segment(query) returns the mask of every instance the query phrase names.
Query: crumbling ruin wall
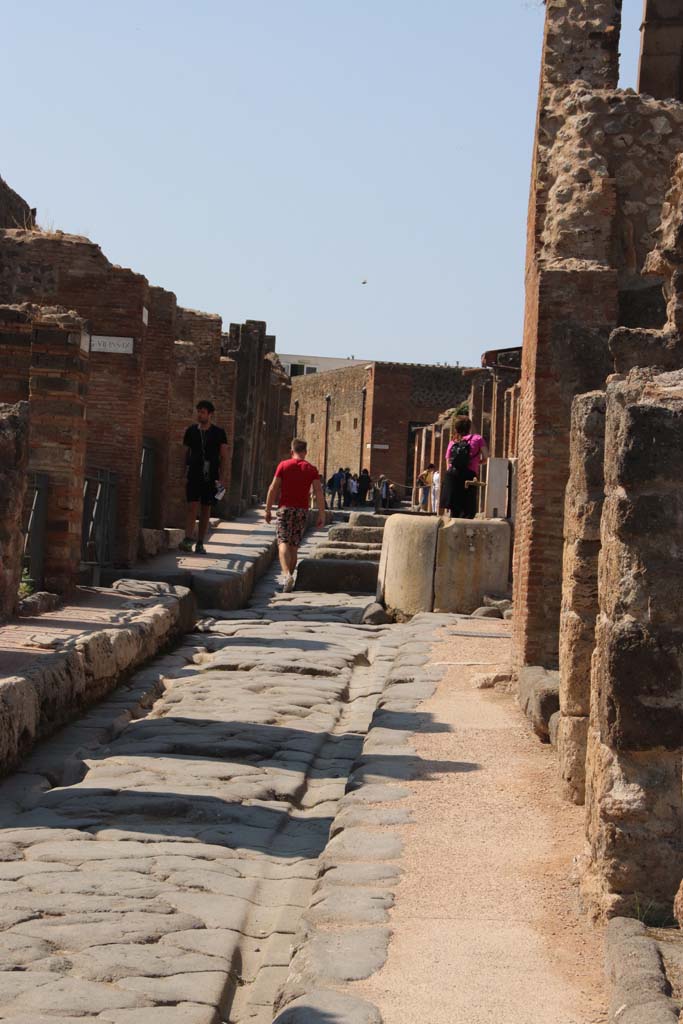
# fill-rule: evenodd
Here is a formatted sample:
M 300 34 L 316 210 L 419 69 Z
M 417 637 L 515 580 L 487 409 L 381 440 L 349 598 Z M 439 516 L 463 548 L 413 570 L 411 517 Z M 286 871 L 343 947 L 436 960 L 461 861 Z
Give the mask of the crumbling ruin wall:
M 626 379 L 608 384 L 606 402 L 605 487 L 599 567 L 599 611 L 593 667 L 586 795 L 591 864 L 582 881 L 583 896 L 596 911 L 606 914 L 647 914 L 652 919 L 668 917 L 683 871 L 682 739 L 683 735 L 683 556 L 679 541 L 683 510 L 683 371 L 632 370 Z
M 570 466 L 564 513 L 565 542 L 563 563 L 559 653 L 560 675 L 560 718 L 557 734 L 558 761 L 564 794 L 575 803 L 583 804 L 585 794 L 585 766 L 590 707 L 591 660 L 595 641 L 595 621 L 598 611 L 598 592 L 597 581 L 604 480 L 605 395 L 601 390 L 575 397 L 572 408 Z
M 30 208 L 28 203 L 20 196 L 0 177 L 0 228 L 29 228 L 34 226 L 36 211 Z
M 0 622 L 12 614 L 18 599 L 18 589 L 21 575 L 23 547 L 22 516 L 27 474 L 28 450 L 28 407 L 25 402 L 14 405 L 0 404 Z
M 664 101 L 617 89 L 620 3 L 583 0 L 548 0 L 530 204 L 526 281 L 526 300 L 518 443 L 519 461 L 514 577 L 513 663 L 517 667 L 531 663 L 554 669 L 558 665 L 564 498 L 568 478 L 571 402 L 576 394 L 602 388 L 612 368 L 607 339 L 616 326 L 660 327 L 665 315 L 659 280 L 640 275 L 654 240 L 674 158 L 683 150 L 683 106 L 674 100 Z

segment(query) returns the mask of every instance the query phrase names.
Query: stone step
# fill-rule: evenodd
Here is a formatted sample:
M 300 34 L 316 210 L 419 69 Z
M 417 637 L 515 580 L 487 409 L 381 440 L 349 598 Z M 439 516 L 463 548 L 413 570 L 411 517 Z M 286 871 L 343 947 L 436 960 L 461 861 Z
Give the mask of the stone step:
M 315 549 L 313 556 L 314 559 L 334 559 L 346 561 L 367 561 L 379 563 L 381 553 L 380 550 L 354 549 L 336 547 L 321 547 Z
M 381 544 L 383 536 L 384 525 L 378 526 L 353 525 L 345 526 L 338 526 L 334 525 L 329 531 L 328 538 L 332 541 L 339 541 L 359 543 L 376 543 Z

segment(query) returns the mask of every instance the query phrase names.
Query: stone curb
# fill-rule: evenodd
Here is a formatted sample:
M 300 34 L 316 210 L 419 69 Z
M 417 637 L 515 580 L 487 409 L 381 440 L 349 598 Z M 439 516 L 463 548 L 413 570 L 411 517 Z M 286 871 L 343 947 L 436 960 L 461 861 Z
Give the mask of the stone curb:
M 186 588 L 123 580 L 116 585 L 117 592 L 131 597 L 119 623 L 67 641 L 59 652 L 43 655 L 24 673 L 0 678 L 0 777 L 11 770 L 30 752 L 37 742 L 78 717 L 89 707 L 120 684 L 128 674 L 159 653 L 177 637 L 192 629 L 196 618 L 196 601 Z
M 609 1024 L 679 1024 L 679 1007 L 671 997 L 671 987 L 668 981 L 657 942 L 649 936 L 646 928 L 641 922 L 634 919 L 619 917 L 610 920 L 606 929 L 605 944 L 605 969 L 612 988 L 609 1012 Z
M 304 912 L 285 984 L 275 1005 L 274 1024 L 307 1024 L 330 1013 L 337 1024 L 382 1024 L 379 1009 L 345 989 L 347 983 L 369 977 L 385 964 L 391 934 L 388 913 L 400 875 L 401 839 L 391 832 L 409 821 L 408 811 L 399 805 L 410 793 L 402 783 L 414 778 L 418 759 L 410 741 L 417 728 L 409 717 L 434 691 L 445 669 L 427 665 L 436 629 L 453 622 L 455 616 L 422 612 L 401 628 L 402 641 L 397 655 L 388 662 L 384 688 L 330 830 L 330 839 L 320 858 L 320 872 L 310 907 Z M 382 639 L 377 656 L 382 657 Z

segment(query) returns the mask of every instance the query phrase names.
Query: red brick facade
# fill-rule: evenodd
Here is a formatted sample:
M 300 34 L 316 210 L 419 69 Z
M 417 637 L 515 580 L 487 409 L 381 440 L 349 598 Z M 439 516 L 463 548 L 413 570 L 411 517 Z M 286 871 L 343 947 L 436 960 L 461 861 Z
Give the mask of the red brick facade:
M 309 455 L 326 479 L 339 467 L 348 467 L 355 473 L 366 467 L 374 479 L 383 474 L 404 489 L 402 494 L 409 497 L 413 481 L 413 443 L 418 428 L 433 422 L 443 409 L 455 406 L 467 397 L 468 384 L 461 368 L 376 362 L 295 378 L 292 382 L 292 408 L 295 418 L 295 432 L 309 443 Z
M 12 403 L 30 398 L 32 470 L 49 471 L 50 482 L 45 583 L 65 593 L 77 578 L 81 547 L 84 478 L 112 478 L 114 546 L 100 546 L 87 561 L 131 564 L 137 557 L 140 527 L 183 526 L 185 518 L 184 429 L 195 420 L 195 402 L 207 397 L 216 405 L 215 421 L 227 431 L 229 453 L 226 485 L 230 486 L 236 400 L 248 411 L 242 426 L 242 450 L 238 462 L 241 511 L 264 492 L 279 456 L 280 423 L 288 408 L 288 384 L 272 355 L 274 343 L 263 322 L 248 321 L 244 331 L 258 336 L 257 349 L 242 390 L 238 392 L 237 361 L 224 351 L 221 316 L 180 308 L 173 293 L 150 285 L 144 276 L 111 264 L 98 246 L 85 238 L 33 228 L 30 208 L 0 181 L 0 304 L 33 303 L 29 311 L 6 310 L 0 318 L 1 400 Z M 13 227 L 18 210 L 29 229 Z M 60 312 L 51 318 L 41 311 L 50 305 Z M 72 476 L 67 480 L 63 467 L 69 465 Z M 227 500 L 217 510 L 227 511 Z

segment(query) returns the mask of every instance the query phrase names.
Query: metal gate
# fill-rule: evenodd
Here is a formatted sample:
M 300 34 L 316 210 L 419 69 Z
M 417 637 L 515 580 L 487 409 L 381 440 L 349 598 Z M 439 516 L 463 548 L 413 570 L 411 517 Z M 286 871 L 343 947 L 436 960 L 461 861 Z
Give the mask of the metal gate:
M 25 576 L 35 590 L 44 588 L 44 561 L 47 514 L 47 497 L 49 478 L 45 473 L 29 473 L 24 509 L 24 527 L 23 570 Z
M 99 568 L 113 564 L 114 556 L 116 517 L 116 492 L 117 484 L 116 475 L 109 470 L 89 469 L 84 480 L 81 561 L 83 567 L 92 567 L 92 581 L 96 586 L 99 582 Z

